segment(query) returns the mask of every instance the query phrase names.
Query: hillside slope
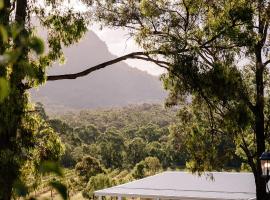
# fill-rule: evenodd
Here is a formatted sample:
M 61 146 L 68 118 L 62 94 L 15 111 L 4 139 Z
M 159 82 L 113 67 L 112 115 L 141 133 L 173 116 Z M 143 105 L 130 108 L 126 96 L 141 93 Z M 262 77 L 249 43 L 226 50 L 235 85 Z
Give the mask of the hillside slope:
M 126 63 L 121 62 L 91 74 L 85 77 L 74 80 L 64 80 L 51 82 L 47 82 L 45 86 L 31 92 L 33 97 L 34 101 L 40 101 L 44 104 L 46 108 L 52 109 L 61 108 L 81 109 L 102 107 L 121 106 L 131 104 L 146 103 L 159 103 L 163 101 L 166 96 L 166 92 L 162 89 L 162 84 L 159 80 L 158 77 L 152 76 L 147 73 L 134 68 L 129 67 Z M 56 65 L 51 68 L 48 73 L 51 74 L 55 74 L 74 73 L 116 57 L 108 51 L 106 44 L 97 37 L 94 33 L 89 31 L 81 42 L 65 50 L 66 63 L 62 66 Z

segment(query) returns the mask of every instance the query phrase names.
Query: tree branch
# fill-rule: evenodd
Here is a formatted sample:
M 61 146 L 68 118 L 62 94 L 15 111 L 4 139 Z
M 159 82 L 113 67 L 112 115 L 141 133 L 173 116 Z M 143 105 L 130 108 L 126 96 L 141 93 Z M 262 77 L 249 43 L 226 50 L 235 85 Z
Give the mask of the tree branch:
M 51 81 L 69 79 L 74 79 L 85 76 L 93 72 L 98 70 L 114 64 L 128 59 L 140 59 L 144 58 L 139 56 L 149 56 L 149 54 L 162 54 L 162 53 L 158 51 L 154 51 L 152 52 L 134 52 L 117 58 L 103 63 L 97 65 L 80 72 L 71 74 L 55 75 L 47 76 L 47 81 Z M 144 60 L 150 61 L 155 63 L 160 61 L 154 61 L 154 59 L 145 58 Z M 166 63 L 161 63 L 164 64 Z M 159 64 L 161 64 L 160 62 Z
M 270 60 L 268 60 L 262 65 L 267 66 L 269 63 L 270 65 Z
M 159 66 L 159 67 L 163 68 L 167 70 L 169 70 L 170 63 L 169 63 L 165 61 L 156 60 L 148 56 L 146 57 L 138 56 L 133 57 L 136 59 L 144 60 L 150 62 L 152 62 Z M 168 66 L 165 66 L 166 65 Z
M 251 168 L 253 173 L 256 174 L 257 174 L 256 167 L 256 166 L 253 160 L 253 156 L 251 154 L 245 141 L 242 135 L 242 140 L 243 144 L 240 145 L 240 148 L 243 150 L 247 157 L 248 164 L 249 164 Z

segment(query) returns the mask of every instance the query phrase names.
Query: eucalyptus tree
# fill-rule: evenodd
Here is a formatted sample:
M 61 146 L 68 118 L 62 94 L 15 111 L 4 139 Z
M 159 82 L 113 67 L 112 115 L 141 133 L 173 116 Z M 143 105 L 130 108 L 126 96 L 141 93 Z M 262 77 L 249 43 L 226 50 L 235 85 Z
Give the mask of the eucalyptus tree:
M 123 166 L 124 154 L 125 149 L 124 140 L 123 136 L 117 131 L 113 129 L 109 129 L 105 132 L 99 136 L 97 140 L 99 148 L 99 153 L 101 157 L 101 161 L 103 165 L 107 168 L 114 168 L 112 169 L 120 168 L 120 170 Z
M 168 70 L 166 74 L 162 77 L 166 87 L 170 92 L 168 104 L 177 104 L 191 96 L 205 106 L 200 107 L 209 113 L 209 126 L 205 129 L 197 129 L 217 137 L 224 134 L 237 144 L 244 154 L 246 161 L 254 174 L 258 200 L 266 199 L 266 182 L 261 176 L 262 172 L 259 160 L 260 155 L 265 151 L 269 141 L 269 67 L 269 30 L 270 4 L 268 0 L 218 0 L 212 1 L 204 0 L 118 0 L 85 0 L 91 7 L 92 19 L 102 22 L 103 26 L 118 28 L 126 28 L 145 52 L 135 52 L 113 61 L 130 58 L 134 58 L 151 61 Z M 84 74 L 69 75 L 55 78 L 75 78 Z M 216 125 L 221 121 L 225 123 L 221 126 Z M 83 73 L 89 73 L 93 68 Z M 97 67 L 105 67 L 100 65 Z
M 126 148 L 126 159 L 128 163 L 128 166 L 134 166 L 146 157 L 146 152 L 145 146 L 146 148 L 146 143 L 143 139 L 139 137 L 135 137 L 135 138 L 129 141 Z
M 104 169 L 102 167 L 100 163 L 96 158 L 89 156 L 82 158 L 82 161 L 78 162 L 75 167 L 75 170 L 78 175 L 82 181 L 87 183 L 91 177 L 96 175 L 100 173 L 104 173 Z

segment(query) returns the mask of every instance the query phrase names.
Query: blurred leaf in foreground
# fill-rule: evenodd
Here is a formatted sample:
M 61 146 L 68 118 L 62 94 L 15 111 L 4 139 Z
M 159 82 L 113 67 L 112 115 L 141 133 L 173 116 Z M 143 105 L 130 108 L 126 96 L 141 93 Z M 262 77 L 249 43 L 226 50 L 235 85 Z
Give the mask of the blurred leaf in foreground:
M 1 102 L 8 96 L 10 88 L 9 86 L 9 82 L 4 78 L 0 78 L 0 102 Z
M 66 200 L 68 197 L 67 187 L 63 184 L 58 181 L 51 181 L 49 185 L 59 192 L 59 193 L 64 200 Z
M 44 174 L 49 173 L 53 173 L 57 175 L 62 177 L 63 176 L 63 172 L 61 167 L 60 166 L 57 162 L 47 161 L 46 161 L 42 163 L 40 167 L 40 172 Z
M 19 197 L 25 197 L 27 196 L 29 192 L 27 187 L 21 180 L 17 180 L 14 185 L 14 190 L 15 194 Z
M 4 0 L 0 0 L 0 10 L 3 9 L 4 5 Z

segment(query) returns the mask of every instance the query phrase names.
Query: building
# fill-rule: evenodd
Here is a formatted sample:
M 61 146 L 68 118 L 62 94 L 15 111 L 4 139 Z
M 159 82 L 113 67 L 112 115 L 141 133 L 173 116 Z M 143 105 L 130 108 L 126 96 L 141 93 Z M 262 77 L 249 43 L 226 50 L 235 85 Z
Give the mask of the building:
M 185 172 L 173 171 L 175 172 L 166 172 L 124 184 L 101 190 L 95 192 L 95 195 L 99 197 L 107 196 L 114 197 L 118 197 L 119 200 L 123 197 L 134 198 L 152 199 L 159 200 L 165 199 L 182 200 L 209 200 L 213 199 L 218 200 L 244 200 L 255 199 L 255 186 L 253 174 L 249 173 L 212 172 L 205 173 L 200 176 Z

